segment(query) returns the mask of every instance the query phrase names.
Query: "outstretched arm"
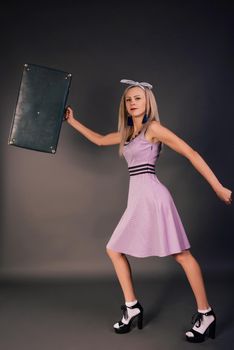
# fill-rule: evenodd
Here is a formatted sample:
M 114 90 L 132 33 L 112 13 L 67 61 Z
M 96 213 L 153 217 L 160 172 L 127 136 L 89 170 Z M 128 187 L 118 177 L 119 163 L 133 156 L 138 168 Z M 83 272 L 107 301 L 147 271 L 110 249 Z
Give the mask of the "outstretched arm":
M 223 200 L 227 204 L 231 204 L 232 198 L 231 200 L 232 191 L 222 186 L 222 185 L 217 178 L 210 168 L 204 160 L 197 151 L 192 148 L 184 141 L 171 131 L 157 122 L 158 121 L 153 121 L 150 125 L 149 129 L 152 136 L 157 138 L 158 140 L 167 145 L 174 150 L 179 153 L 186 157 L 191 162 L 194 167 L 207 181 L 211 186 L 221 200 Z
M 120 134 L 121 133 L 117 132 L 110 133 L 106 135 L 102 135 L 93 131 L 85 126 L 77 120 L 74 118 L 73 111 L 70 107 L 67 107 L 65 115 L 65 118 L 67 122 L 84 136 L 92 142 L 99 146 L 103 146 L 112 145 L 120 143 Z

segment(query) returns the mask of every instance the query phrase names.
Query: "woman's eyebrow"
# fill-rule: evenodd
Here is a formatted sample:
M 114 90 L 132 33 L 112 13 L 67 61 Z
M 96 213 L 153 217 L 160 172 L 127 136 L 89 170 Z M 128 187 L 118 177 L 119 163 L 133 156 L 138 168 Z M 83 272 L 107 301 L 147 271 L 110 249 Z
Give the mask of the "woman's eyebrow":
M 132 97 L 140 97 L 142 95 L 135 95 Z M 129 98 L 131 98 L 131 96 L 127 96 L 126 99 Z

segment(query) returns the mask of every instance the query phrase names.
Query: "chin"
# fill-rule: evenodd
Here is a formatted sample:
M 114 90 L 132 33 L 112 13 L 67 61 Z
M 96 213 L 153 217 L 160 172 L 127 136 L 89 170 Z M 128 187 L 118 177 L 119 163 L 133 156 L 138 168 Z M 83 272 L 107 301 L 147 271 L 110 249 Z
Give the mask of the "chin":
M 139 117 L 143 117 L 144 116 L 144 112 L 139 113 L 139 111 L 133 112 L 135 111 L 131 112 L 132 117 L 137 117 L 135 118 Z

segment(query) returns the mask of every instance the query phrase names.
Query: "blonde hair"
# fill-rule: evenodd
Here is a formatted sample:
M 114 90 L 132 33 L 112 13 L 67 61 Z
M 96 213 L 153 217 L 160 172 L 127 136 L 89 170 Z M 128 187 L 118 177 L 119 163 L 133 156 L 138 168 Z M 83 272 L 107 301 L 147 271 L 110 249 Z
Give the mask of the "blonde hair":
M 130 86 L 125 89 L 120 101 L 119 109 L 118 124 L 118 132 L 120 132 L 121 137 L 121 141 L 119 147 L 119 156 L 122 157 L 123 155 L 123 148 L 125 143 L 127 139 L 133 132 L 133 126 L 129 126 L 127 123 L 128 117 L 128 115 L 125 102 L 125 96 L 128 90 L 135 86 Z M 153 120 L 159 121 L 160 124 L 160 122 L 157 104 L 156 99 L 153 93 L 150 89 L 146 88 L 145 89 L 146 105 L 146 109 L 145 113 L 147 114 L 148 118 L 147 122 L 145 123 L 145 127 L 146 126 Z M 160 153 L 162 149 L 162 142 L 161 144 L 161 148 Z

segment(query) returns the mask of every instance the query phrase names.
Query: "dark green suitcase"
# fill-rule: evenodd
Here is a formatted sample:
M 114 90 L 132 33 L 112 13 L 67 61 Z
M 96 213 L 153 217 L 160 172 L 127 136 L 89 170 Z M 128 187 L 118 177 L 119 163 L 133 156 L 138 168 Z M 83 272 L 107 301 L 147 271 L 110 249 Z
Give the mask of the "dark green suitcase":
M 56 153 L 59 136 L 64 116 L 65 108 L 71 82 L 72 75 L 66 72 L 54 69 L 33 64 L 25 64 L 20 85 L 16 106 L 13 118 L 9 137 L 8 144 L 33 150 L 55 154 Z

